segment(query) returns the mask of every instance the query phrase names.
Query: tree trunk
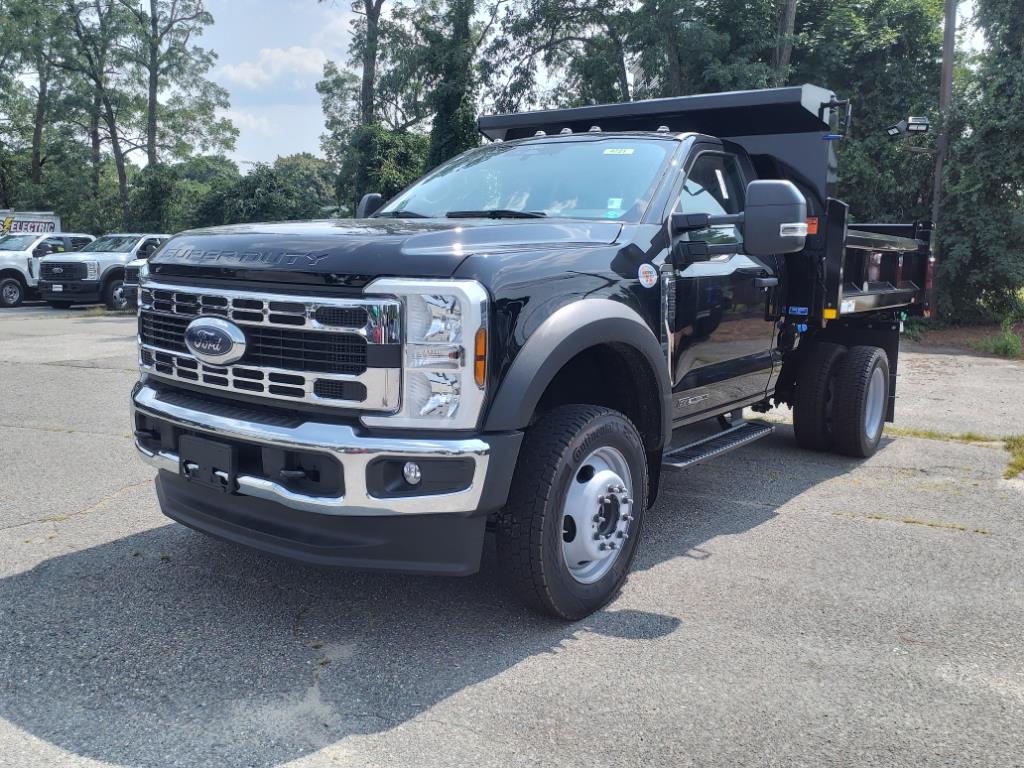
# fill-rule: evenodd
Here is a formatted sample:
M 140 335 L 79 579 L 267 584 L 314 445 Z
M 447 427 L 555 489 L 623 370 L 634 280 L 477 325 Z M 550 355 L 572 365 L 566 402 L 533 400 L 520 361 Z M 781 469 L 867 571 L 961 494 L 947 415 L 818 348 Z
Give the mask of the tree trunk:
M 677 38 L 675 30 L 671 24 L 666 24 L 664 38 L 668 72 L 667 93 L 662 95 L 673 96 L 683 95 L 684 86 Z
M 38 67 L 38 79 L 37 100 L 35 110 L 31 157 L 31 182 L 34 187 L 39 187 L 42 182 L 42 151 L 43 133 L 47 114 L 49 81 L 49 66 L 43 63 Z
M 118 175 L 119 189 L 119 196 L 123 207 L 127 202 L 128 188 L 125 158 L 122 148 L 113 106 L 107 94 L 103 92 L 102 96 L 103 114 L 109 133 L 111 144 L 111 149 Z
M 100 190 L 101 152 L 101 142 L 99 130 L 100 114 L 101 105 L 98 90 L 94 91 L 92 108 L 89 116 L 90 120 L 89 133 L 91 144 L 91 184 L 94 198 L 98 198 Z
M 157 0 L 150 0 L 150 33 L 148 41 L 148 91 L 147 114 L 147 161 L 150 166 L 158 164 L 157 147 L 157 131 L 159 76 L 159 38 L 158 15 L 159 10 Z
M 792 52 L 796 13 L 798 0 L 785 0 L 782 16 L 780 20 L 778 40 L 775 56 L 775 85 L 782 86 L 786 82 Z
M 632 100 L 628 77 L 628 72 L 626 62 L 626 55 L 621 37 L 617 36 L 614 38 L 617 54 L 618 78 L 622 101 L 627 102 Z
M 363 52 L 361 89 L 360 100 L 360 116 L 362 125 L 371 125 L 375 119 L 375 93 L 376 69 L 379 41 L 379 23 L 383 0 L 363 0 L 366 13 L 366 38 Z

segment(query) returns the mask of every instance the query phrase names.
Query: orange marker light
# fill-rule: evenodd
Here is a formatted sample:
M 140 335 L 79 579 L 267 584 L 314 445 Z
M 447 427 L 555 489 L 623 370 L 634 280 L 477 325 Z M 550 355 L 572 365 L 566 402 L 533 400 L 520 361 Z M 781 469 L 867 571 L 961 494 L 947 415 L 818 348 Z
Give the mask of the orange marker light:
M 486 381 L 487 353 L 487 336 L 486 329 L 481 328 L 476 331 L 474 347 L 474 373 L 476 382 L 479 388 L 484 388 Z
M 819 221 L 818 217 L 809 217 L 806 219 L 807 227 L 807 235 L 817 235 L 819 228 Z

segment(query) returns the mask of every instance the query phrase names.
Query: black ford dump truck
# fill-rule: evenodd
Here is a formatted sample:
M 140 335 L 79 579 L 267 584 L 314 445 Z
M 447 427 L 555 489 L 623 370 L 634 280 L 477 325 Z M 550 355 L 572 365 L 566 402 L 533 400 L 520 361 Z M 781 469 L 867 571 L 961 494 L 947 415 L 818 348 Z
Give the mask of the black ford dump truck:
M 930 271 L 928 224 L 849 226 L 846 205 L 836 198 L 834 138 L 849 108 L 826 89 L 806 86 L 480 118 L 480 131 L 492 141 L 437 168 L 386 204 L 376 194 L 365 197 L 355 220 L 234 226 L 187 232 L 173 238 L 141 269 L 139 332 L 141 378 L 131 394 L 135 437 L 140 454 L 160 471 L 156 487 L 164 514 L 197 530 L 278 555 L 318 564 L 458 575 L 476 572 L 488 530 L 511 589 L 540 610 L 568 619 L 581 618 L 610 600 L 627 576 L 663 472 L 687 468 L 766 435 L 772 426 L 740 418 L 743 407 L 793 406 L 797 442 L 810 449 L 870 457 L 893 413 L 901 320 L 906 313 L 927 313 Z M 692 441 L 679 438 L 700 422 L 717 430 Z

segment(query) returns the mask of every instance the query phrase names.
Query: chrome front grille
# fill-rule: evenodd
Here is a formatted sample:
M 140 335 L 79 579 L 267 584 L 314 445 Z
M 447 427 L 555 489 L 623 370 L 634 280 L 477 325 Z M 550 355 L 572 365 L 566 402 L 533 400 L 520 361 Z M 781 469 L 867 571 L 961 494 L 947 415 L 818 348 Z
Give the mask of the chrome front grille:
M 302 401 L 330 407 L 393 412 L 398 408 L 401 377 L 401 322 L 399 301 L 391 299 L 334 298 L 299 299 L 289 296 L 144 283 L 140 290 L 139 335 L 141 370 L 157 377 L 187 382 L 212 389 L 293 402 Z M 231 365 L 210 365 L 196 358 L 185 344 L 185 330 L 195 317 L 221 317 L 237 325 L 247 337 L 244 356 Z

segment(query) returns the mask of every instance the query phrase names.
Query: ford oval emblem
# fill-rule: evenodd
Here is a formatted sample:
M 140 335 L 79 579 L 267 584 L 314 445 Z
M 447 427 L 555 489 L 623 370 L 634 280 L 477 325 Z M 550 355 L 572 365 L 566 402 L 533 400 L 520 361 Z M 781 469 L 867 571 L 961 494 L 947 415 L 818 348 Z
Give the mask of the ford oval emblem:
M 246 339 L 241 329 L 233 323 L 217 318 L 197 318 L 188 325 L 185 331 L 185 344 L 195 357 L 202 362 L 215 365 L 230 365 L 243 357 L 246 347 Z

